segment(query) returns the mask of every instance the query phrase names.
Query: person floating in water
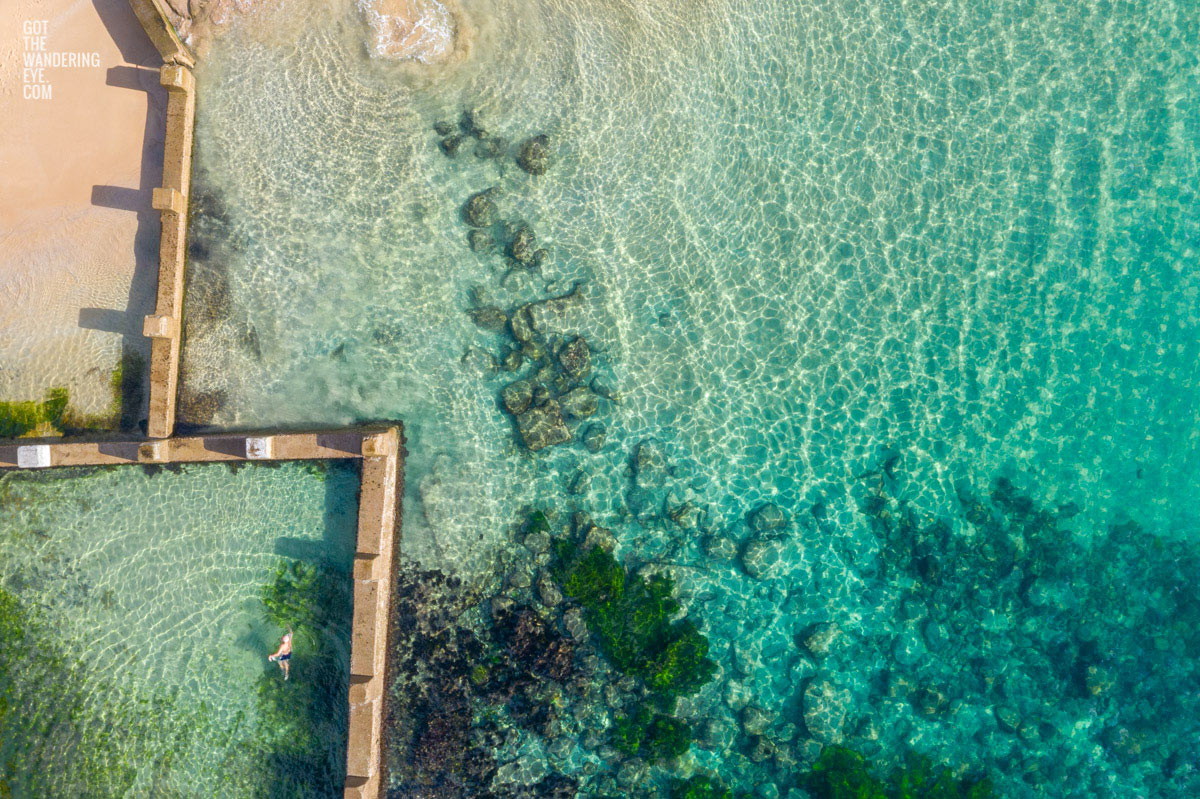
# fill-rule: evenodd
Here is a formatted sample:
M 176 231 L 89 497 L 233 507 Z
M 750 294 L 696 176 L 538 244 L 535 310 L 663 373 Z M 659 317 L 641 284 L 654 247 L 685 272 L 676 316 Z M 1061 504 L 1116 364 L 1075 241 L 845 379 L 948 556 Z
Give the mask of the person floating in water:
M 290 626 L 286 633 L 282 636 L 280 645 L 277 651 L 273 654 L 269 656 L 268 660 L 272 662 L 277 662 L 284 674 L 285 680 L 289 679 L 290 674 L 289 670 L 290 666 L 289 662 L 292 654 L 292 639 L 293 633 Z

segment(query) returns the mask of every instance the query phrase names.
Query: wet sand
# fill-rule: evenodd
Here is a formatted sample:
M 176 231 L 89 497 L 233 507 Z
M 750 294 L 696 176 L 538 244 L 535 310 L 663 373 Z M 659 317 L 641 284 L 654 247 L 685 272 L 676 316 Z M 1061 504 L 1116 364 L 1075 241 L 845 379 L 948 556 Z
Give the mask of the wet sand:
M 163 122 L 166 94 L 158 84 L 159 59 L 125 0 L 10 0 L 0 6 L 0 136 L 0 360 L 0 400 L 40 398 L 50 386 L 67 385 L 75 408 L 98 413 L 110 403 L 109 377 L 124 350 L 148 355 L 148 341 L 141 336 L 142 316 L 152 311 L 157 271 L 158 215 L 151 207 L 151 190 L 161 181 Z M 40 76 L 27 71 L 44 41 L 44 53 L 81 53 L 82 66 L 46 66 Z M 28 96 L 49 91 L 46 99 Z

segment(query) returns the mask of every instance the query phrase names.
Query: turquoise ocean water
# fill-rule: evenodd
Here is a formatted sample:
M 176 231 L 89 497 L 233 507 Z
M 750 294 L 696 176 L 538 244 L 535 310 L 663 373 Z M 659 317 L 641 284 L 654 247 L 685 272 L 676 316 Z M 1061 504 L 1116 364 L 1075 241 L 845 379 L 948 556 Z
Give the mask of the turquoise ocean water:
M 465 61 L 438 67 L 403 66 L 368 55 L 366 25 L 352 3 L 305 10 L 305 25 L 264 14 L 218 41 L 198 71 L 197 188 L 184 381 L 222 427 L 403 418 L 410 446 L 403 549 L 410 560 L 468 578 L 487 575 L 523 508 L 585 509 L 616 533 L 621 557 L 672 571 L 688 608 L 702 619 L 722 672 L 682 709 L 711 739 L 688 760 L 762 796 L 788 794 L 785 758 L 759 758 L 741 723 L 747 706 L 769 710 L 771 743 L 804 763 L 815 737 L 842 740 L 889 763 L 911 749 L 991 774 L 1002 796 L 1190 796 L 1200 790 L 1200 681 L 1197 606 L 1200 357 L 1200 8 L 1178 0 L 1065 4 L 1029 2 L 496 3 L 468 4 L 473 46 Z M 596 453 L 576 442 L 529 454 L 499 402 L 509 341 L 472 323 L 470 307 L 510 308 L 577 288 L 583 300 L 558 331 L 586 337 L 606 397 L 593 420 L 607 435 Z M 549 172 L 533 178 L 508 158 L 444 157 L 432 126 L 469 108 L 510 142 L 545 132 L 555 155 Z M 471 194 L 495 186 L 500 216 L 529 223 L 549 256 L 534 272 L 470 250 L 460 208 Z M 843 717 L 814 737 L 803 696 L 813 684 L 836 699 Z M 658 479 L 630 474 L 636 447 L 647 443 L 668 465 Z M 766 502 L 783 510 L 784 526 L 756 532 L 746 518 Z M 818 623 L 839 631 L 820 654 L 795 643 Z

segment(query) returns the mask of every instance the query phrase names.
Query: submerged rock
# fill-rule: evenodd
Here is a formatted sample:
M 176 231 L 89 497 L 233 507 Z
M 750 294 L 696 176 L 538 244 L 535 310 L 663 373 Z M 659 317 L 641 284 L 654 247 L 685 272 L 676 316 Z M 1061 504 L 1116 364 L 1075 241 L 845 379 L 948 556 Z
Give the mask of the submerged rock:
M 495 306 L 486 306 L 481 308 L 471 310 L 469 314 L 472 320 L 477 326 L 494 333 L 502 333 L 508 325 L 508 317 L 502 310 Z
M 493 198 L 497 191 L 494 187 L 471 196 L 463 207 L 462 212 L 463 219 L 471 226 L 481 228 L 488 227 L 495 222 L 498 210 Z
M 532 554 L 537 555 L 549 551 L 551 543 L 550 534 L 543 529 L 534 529 L 523 539 L 523 544 Z
M 517 262 L 527 266 L 531 263 L 536 246 L 536 238 L 531 228 L 527 226 L 521 226 L 514 235 L 510 247 L 510 254 Z
M 811 626 L 797 636 L 798 642 L 816 658 L 824 658 L 836 649 L 844 640 L 844 634 L 840 626 L 835 623 L 827 623 L 821 622 Z
M 522 307 L 528 310 L 529 318 L 534 329 L 543 333 L 551 331 L 567 332 L 579 323 L 579 317 L 586 308 L 586 297 L 583 285 L 579 284 L 566 294 L 532 303 Z
M 703 511 L 693 503 L 689 501 L 673 507 L 669 510 L 668 515 L 671 520 L 682 529 L 688 531 L 695 531 L 699 527 L 703 513 Z
M 611 401 L 616 402 L 620 401 L 620 396 L 616 389 L 600 378 L 596 377 L 591 382 L 591 387 L 594 392 L 603 397 Z
M 777 539 L 765 538 L 753 538 L 744 544 L 741 554 L 741 563 L 746 574 L 755 579 L 763 580 L 775 577 L 784 565 L 784 542 Z
M 1021 725 L 1021 718 L 1017 710 L 1010 706 L 1004 705 L 999 705 L 993 708 L 993 713 L 1000 728 L 1005 731 L 1010 732 L 1016 732 Z
M 480 140 L 476 145 L 474 149 L 474 153 L 477 158 L 484 159 L 494 159 L 502 156 L 507 148 L 507 141 L 498 137 L 489 137 Z
M 557 359 L 562 370 L 573 380 L 584 380 L 591 371 L 591 363 L 590 350 L 586 341 L 581 337 L 577 337 L 559 349 Z
M 563 597 L 561 592 L 554 581 L 549 574 L 542 573 L 537 582 L 537 588 L 538 596 L 542 604 L 547 607 L 555 607 L 563 602 Z
M 704 542 L 704 551 L 711 559 L 724 561 L 731 560 L 738 554 L 736 545 L 733 540 L 726 536 L 721 534 L 715 534 L 709 536 Z
M 591 424 L 584 432 L 582 439 L 584 445 L 587 450 L 594 453 L 600 451 L 606 440 L 607 432 L 605 426 L 598 424 Z
M 518 165 L 525 171 L 534 175 L 540 175 L 546 172 L 550 164 L 550 153 L 549 138 L 543 134 L 539 134 L 523 141 L 516 157 Z
M 788 517 L 783 510 L 773 503 L 766 503 L 753 511 L 748 517 L 748 521 L 752 530 L 761 533 L 774 531 L 786 527 L 788 523 Z
M 554 772 L 542 778 L 534 787 L 534 795 L 540 799 L 574 799 L 577 795 L 579 784 L 577 780 L 558 772 Z M 574 743 L 568 739 L 564 738 L 558 740 L 565 741 L 567 753 Z
M 927 687 L 920 687 L 914 691 L 910 697 L 911 704 L 917 712 L 925 716 L 932 716 L 937 715 L 945 711 L 949 705 L 949 700 L 941 691 Z
M 623 763 L 618 771 L 617 780 L 624 789 L 633 789 L 645 782 L 648 776 L 649 769 L 646 763 L 638 758 L 630 758 Z
M 590 476 L 585 472 L 581 470 L 575 473 L 568 486 L 568 493 L 575 495 L 580 495 L 586 493 L 590 485 Z
M 610 552 L 616 547 L 616 539 L 610 530 L 596 525 L 592 525 L 585 530 L 584 537 L 584 549 L 589 549 L 597 547 Z
M 454 133 L 455 127 L 454 123 L 446 120 L 441 120 L 434 124 L 434 131 L 440 136 L 445 137 Z
M 515 372 L 520 369 L 524 361 L 524 354 L 519 350 L 511 350 L 503 356 L 501 363 L 504 370 L 510 372 Z
M 747 705 L 741 712 L 742 731 L 748 736 L 761 736 L 766 732 L 772 721 L 772 717 L 764 710 L 753 705 Z
M 537 451 L 549 446 L 564 443 L 570 440 L 571 436 L 557 402 L 549 399 L 545 404 L 531 408 L 517 416 L 518 429 L 527 447 L 532 451 Z
M 535 333 L 528 305 L 518 308 L 512 315 L 510 321 L 510 330 L 515 340 L 523 344 L 527 344 L 533 341 Z
M 659 445 L 655 441 L 647 439 L 638 444 L 633 454 L 632 463 L 635 487 L 646 490 L 658 487 L 665 482 L 667 475 L 666 457 Z
M 479 372 L 484 375 L 489 377 L 499 372 L 499 364 L 494 355 L 476 347 L 468 347 L 464 352 L 461 361 L 464 366 Z
M 501 393 L 502 402 L 506 410 L 511 414 L 517 416 L 526 411 L 532 403 L 533 397 L 533 386 L 528 380 L 519 380 L 505 387 Z
M 533 252 L 528 265 L 529 268 L 534 269 L 540 268 L 548 260 L 549 254 L 548 250 L 544 248 L 538 248 Z
M 913 666 L 925 659 L 927 652 L 924 642 L 920 635 L 911 630 L 905 630 L 896 636 L 892 648 L 892 654 L 896 661 L 905 666 Z
M 585 641 L 588 637 L 589 631 L 583 616 L 583 610 L 577 606 L 572 606 L 565 611 L 563 615 L 563 628 L 571 638 L 578 642 Z
M 464 134 L 480 138 L 484 138 L 488 136 L 488 132 L 483 125 L 479 112 L 472 109 L 465 109 L 461 115 L 459 125 Z
M 841 742 L 851 697 L 849 690 L 839 686 L 827 679 L 816 679 L 808 685 L 803 694 L 803 718 L 805 726 L 811 736 L 822 743 L 833 744 Z
M 441 140 L 439 145 L 445 155 L 449 157 L 453 157 L 457 155 L 464 141 L 464 137 L 458 134 L 454 134 L 446 137 Z
M 563 395 L 559 400 L 563 413 L 572 418 L 581 419 L 587 418 L 595 414 L 598 409 L 598 399 L 590 390 L 584 387 L 580 387 L 572 390 Z
M 494 238 L 491 234 L 481 230 L 471 230 L 468 235 L 468 244 L 471 250 L 478 253 L 488 254 L 495 251 L 496 247 L 496 243 Z

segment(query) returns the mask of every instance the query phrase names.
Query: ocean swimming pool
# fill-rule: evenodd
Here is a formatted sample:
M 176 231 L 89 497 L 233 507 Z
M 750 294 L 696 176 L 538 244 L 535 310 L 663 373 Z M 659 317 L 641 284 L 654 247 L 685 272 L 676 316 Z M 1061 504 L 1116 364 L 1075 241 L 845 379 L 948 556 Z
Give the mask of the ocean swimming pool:
M 5 650 L 0 662 L 0 773 L 12 796 L 324 796 L 322 785 L 340 786 L 344 768 L 349 646 L 349 574 L 356 532 L 358 473 L 355 463 L 295 462 L 276 466 L 205 464 L 166 469 L 78 469 L 0 474 L 0 564 Z M 278 668 L 265 660 L 278 644 L 281 618 L 313 621 L 298 633 L 291 681 L 284 686 Z

